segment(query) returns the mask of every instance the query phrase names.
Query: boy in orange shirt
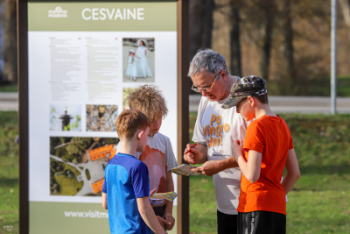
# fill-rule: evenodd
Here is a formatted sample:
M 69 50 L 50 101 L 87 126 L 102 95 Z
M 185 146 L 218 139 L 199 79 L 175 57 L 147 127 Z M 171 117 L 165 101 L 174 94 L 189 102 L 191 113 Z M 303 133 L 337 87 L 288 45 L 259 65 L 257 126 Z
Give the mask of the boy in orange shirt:
M 273 113 L 268 104 L 267 91 L 265 85 L 265 80 L 260 77 L 254 76 L 246 76 L 231 87 L 231 94 L 230 98 L 223 106 L 223 108 L 228 108 L 236 106 L 237 112 L 241 114 L 246 121 L 254 120 L 248 127 L 244 143 L 243 140 L 233 140 L 232 145 L 233 151 L 242 173 L 241 182 L 241 188 L 238 209 L 238 234 L 250 233 L 251 234 L 265 233 L 274 234 L 286 234 L 286 201 L 285 196 L 292 188 L 300 176 L 298 164 L 290 132 L 288 127 L 284 120 L 279 116 Z M 287 172 L 281 184 L 280 182 L 283 174 L 284 167 L 286 167 Z

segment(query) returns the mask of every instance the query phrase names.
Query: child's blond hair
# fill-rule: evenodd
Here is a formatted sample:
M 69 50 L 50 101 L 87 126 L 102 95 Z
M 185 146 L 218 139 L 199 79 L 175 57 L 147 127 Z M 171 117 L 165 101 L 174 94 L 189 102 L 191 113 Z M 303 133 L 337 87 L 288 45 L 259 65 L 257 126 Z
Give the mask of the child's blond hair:
M 148 116 L 148 118 L 152 121 L 162 118 L 168 113 L 168 110 L 166 106 L 165 101 L 161 93 L 156 87 L 147 85 L 144 85 L 139 88 L 130 94 L 128 98 L 126 99 L 129 101 L 129 105 L 130 109 L 142 111 L 141 112 Z

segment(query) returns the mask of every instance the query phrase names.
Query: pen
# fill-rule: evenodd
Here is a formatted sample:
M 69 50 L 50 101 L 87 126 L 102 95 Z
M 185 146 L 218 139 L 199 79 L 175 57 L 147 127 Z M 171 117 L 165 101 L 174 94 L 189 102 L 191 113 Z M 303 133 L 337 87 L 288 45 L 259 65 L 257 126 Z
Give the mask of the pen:
M 198 144 L 196 143 L 192 146 L 190 147 L 192 148 L 196 148 L 194 147 Z M 190 150 L 186 151 L 186 153 L 190 152 L 188 151 Z

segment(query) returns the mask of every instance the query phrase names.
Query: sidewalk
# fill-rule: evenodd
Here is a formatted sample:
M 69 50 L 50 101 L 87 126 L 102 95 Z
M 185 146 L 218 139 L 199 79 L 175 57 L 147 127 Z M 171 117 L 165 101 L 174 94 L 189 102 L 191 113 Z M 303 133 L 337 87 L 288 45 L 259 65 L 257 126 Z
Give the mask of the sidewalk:
M 326 97 L 301 97 L 279 96 L 270 96 L 269 99 L 269 103 L 273 111 L 277 113 L 303 113 L 307 114 L 318 113 L 331 114 L 331 102 L 330 98 Z M 350 98 L 337 98 L 337 113 L 350 113 Z M 190 112 L 197 111 L 199 102 L 202 95 L 190 95 L 189 104 L 190 102 L 189 108 Z
M 327 114 L 331 113 L 331 102 L 330 98 L 326 97 L 300 97 L 278 96 L 270 96 L 269 101 L 270 105 L 273 111 L 277 113 L 306 113 L 304 114 L 321 113 Z M 0 93 L 0 111 L 18 111 L 19 106 L 18 103 L 18 93 Z M 350 98 L 337 98 L 337 113 L 350 113 Z M 190 95 L 189 100 L 189 111 L 193 112 L 197 111 L 201 95 Z
M 0 91 L 0 111 L 18 111 L 19 106 L 18 101 L 18 93 L 5 92 L 1 93 Z

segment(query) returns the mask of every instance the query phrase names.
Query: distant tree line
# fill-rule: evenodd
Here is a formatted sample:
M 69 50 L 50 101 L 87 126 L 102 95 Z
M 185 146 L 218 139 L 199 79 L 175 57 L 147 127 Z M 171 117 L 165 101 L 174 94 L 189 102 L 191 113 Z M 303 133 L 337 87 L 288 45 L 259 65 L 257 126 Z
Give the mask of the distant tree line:
M 0 0 L 0 30 L 2 33 L 0 36 L 2 41 L 0 51 L 0 56 L 3 60 L 3 69 L 0 73 L 0 84 L 11 84 L 9 83 L 17 84 L 17 23 L 16 16 L 17 18 L 16 9 L 16 0 Z
M 190 39 L 189 58 L 191 59 L 199 49 L 212 48 L 226 48 L 219 52 L 223 53 L 228 61 L 228 67 L 231 73 L 242 77 L 247 72 L 253 72 L 267 79 L 279 79 L 285 81 L 299 79 L 306 76 L 309 78 L 327 76 L 328 69 L 330 10 L 330 1 L 297 0 L 189 0 L 190 6 L 189 22 L 190 26 Z M 17 53 L 16 0 L 0 0 L 0 36 L 4 42 L 0 44 L 0 58 L 4 58 L 4 67 L 0 74 L 0 82 L 17 83 Z M 339 52 L 339 65 L 340 73 L 350 73 L 347 59 L 350 48 L 349 42 L 350 36 L 350 0 L 339 0 L 338 31 L 343 39 L 344 30 L 346 29 L 347 38 L 338 42 L 342 49 Z M 226 29 L 226 35 L 221 33 Z M 248 65 L 247 61 L 252 61 Z M 217 20 L 221 17 L 221 21 Z
M 329 57 L 330 51 L 328 50 L 330 37 L 330 1 L 295 0 L 190 0 L 190 51 L 189 55 L 190 61 L 199 49 L 212 48 L 218 48 L 219 52 L 223 53 L 229 62 L 228 67 L 231 73 L 239 76 L 246 75 L 244 71 L 253 72 L 267 80 L 276 79 L 285 82 L 297 82 L 301 80 L 312 79 L 319 77 L 323 78 L 329 75 Z M 338 46 L 347 52 L 339 55 L 340 73 L 350 73 L 346 67 L 349 61 L 346 55 L 350 51 L 350 43 L 348 43 L 350 36 L 350 0 L 339 0 L 338 23 L 338 33 L 342 37 L 345 28 L 349 38 L 342 38 Z M 244 64 L 249 59 L 255 63 Z M 252 50 L 256 50 L 253 57 Z M 252 48 L 246 45 L 253 45 Z M 220 39 L 225 36 L 225 40 Z

